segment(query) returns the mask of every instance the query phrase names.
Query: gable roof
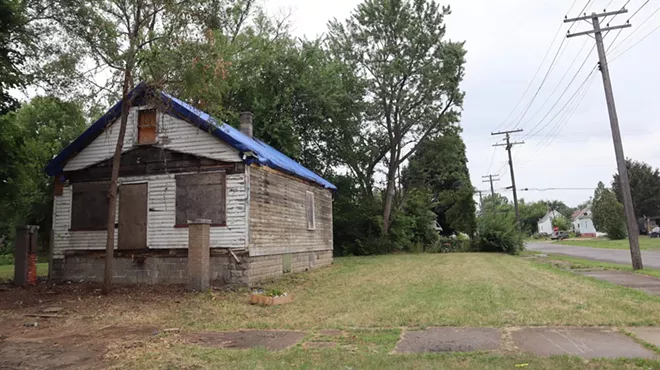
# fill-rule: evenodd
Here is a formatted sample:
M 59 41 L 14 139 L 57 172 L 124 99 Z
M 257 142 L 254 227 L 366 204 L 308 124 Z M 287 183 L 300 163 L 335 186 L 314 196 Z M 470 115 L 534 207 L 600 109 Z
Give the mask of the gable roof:
M 251 138 L 224 122 L 219 122 L 208 114 L 160 90 L 158 97 L 164 104 L 166 112 L 176 117 L 180 118 L 218 138 L 238 150 L 241 158 L 247 164 L 256 164 L 273 168 L 306 180 L 311 181 L 327 189 L 337 190 L 336 186 L 321 177 L 284 154 L 256 138 Z M 122 100 L 120 100 L 76 139 L 49 162 L 45 169 L 46 173 L 51 176 L 59 174 L 65 166 L 66 162 L 86 147 L 121 115 Z M 147 83 L 141 82 L 129 93 L 128 98 L 132 106 L 145 104 L 145 93 L 148 87 Z
M 566 218 L 562 214 L 555 210 L 554 210 L 546 213 L 538 222 L 539 223 L 543 223 L 549 219 L 549 218 L 554 217 L 554 218 L 561 217 Z

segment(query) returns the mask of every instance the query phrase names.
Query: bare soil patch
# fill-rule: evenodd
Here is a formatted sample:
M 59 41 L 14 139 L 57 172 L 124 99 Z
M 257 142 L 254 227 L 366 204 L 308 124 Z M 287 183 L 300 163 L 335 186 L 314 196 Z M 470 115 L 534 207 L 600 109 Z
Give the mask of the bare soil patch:
M 302 339 L 307 333 L 296 331 L 246 330 L 232 332 L 218 332 L 186 333 L 181 335 L 181 339 L 186 342 L 212 347 L 239 349 L 246 349 L 258 347 L 263 347 L 269 350 L 281 350 L 294 345 Z

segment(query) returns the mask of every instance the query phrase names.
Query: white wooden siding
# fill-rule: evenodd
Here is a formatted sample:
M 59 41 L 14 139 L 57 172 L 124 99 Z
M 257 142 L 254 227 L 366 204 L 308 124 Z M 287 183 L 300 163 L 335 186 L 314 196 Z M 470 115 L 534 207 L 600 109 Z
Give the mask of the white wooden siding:
M 238 151 L 221 140 L 183 120 L 171 116 L 167 114 L 158 114 L 158 146 L 177 151 L 227 162 L 240 162 Z M 69 160 L 64 168 L 65 171 L 79 170 L 113 157 L 119 132 L 119 119 L 115 122 L 78 154 Z M 129 113 L 126 133 L 124 140 L 123 152 L 133 149 L 137 144 L 136 140 L 137 114 L 140 107 L 132 107 Z
M 139 176 L 121 178 L 120 183 L 148 182 L 148 206 L 150 210 L 147 216 L 147 243 L 149 248 L 187 248 L 188 240 L 188 228 L 174 228 L 175 218 L 176 181 L 173 173 L 163 175 Z M 227 175 L 227 225 L 223 227 L 211 227 L 211 247 L 218 247 L 245 248 L 247 244 L 246 237 L 247 233 L 246 210 L 247 201 L 246 182 L 244 173 Z M 65 250 L 74 250 L 105 249 L 106 231 L 70 231 L 72 190 L 71 186 L 65 186 L 63 195 L 55 197 L 54 202 L 53 228 L 54 232 L 54 258 L 62 258 Z M 117 231 L 115 231 L 115 249 L 117 240 Z

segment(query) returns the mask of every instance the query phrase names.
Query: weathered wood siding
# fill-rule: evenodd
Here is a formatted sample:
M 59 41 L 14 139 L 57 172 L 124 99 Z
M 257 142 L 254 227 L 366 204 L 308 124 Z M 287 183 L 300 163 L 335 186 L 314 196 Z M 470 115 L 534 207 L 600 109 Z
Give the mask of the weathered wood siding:
M 166 114 L 158 113 L 158 141 L 156 146 L 227 162 L 240 162 L 238 151 L 229 145 L 206 132 L 185 121 Z M 106 130 L 78 154 L 69 160 L 63 170 L 72 171 L 81 169 L 105 160 L 113 156 L 119 132 L 119 119 L 112 124 Z M 123 149 L 124 152 L 134 148 L 137 144 L 137 120 L 139 107 L 132 107 L 129 113 Z
M 329 250 L 333 250 L 332 229 L 332 196 L 330 191 L 263 167 L 251 166 L 249 170 L 250 178 L 249 241 L 249 256 L 260 256 L 301 252 Z M 314 192 L 316 226 L 314 230 L 309 230 L 307 226 L 306 210 L 305 205 L 306 191 Z
M 188 238 L 188 228 L 174 228 L 176 214 L 175 210 L 176 188 L 175 174 L 125 177 L 120 179 L 120 183 L 127 183 L 148 182 L 147 244 L 149 248 L 187 248 Z M 247 197 L 245 174 L 227 174 L 227 190 L 226 195 L 227 205 L 227 226 L 211 227 L 211 247 L 245 248 L 247 241 L 246 211 Z M 106 231 L 69 231 L 71 219 L 72 186 L 65 186 L 62 195 L 54 198 L 53 224 L 54 236 L 54 258 L 63 258 L 65 250 L 105 249 Z M 115 233 L 115 244 L 118 239 Z

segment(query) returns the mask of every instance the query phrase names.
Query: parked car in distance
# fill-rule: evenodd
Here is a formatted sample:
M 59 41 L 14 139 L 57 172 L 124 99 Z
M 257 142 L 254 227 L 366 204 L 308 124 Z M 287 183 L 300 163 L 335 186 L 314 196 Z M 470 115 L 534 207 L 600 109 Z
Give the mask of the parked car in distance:
M 651 231 L 649 234 L 649 237 L 652 238 L 656 238 L 660 237 L 660 228 L 659 226 L 655 226 Z
M 551 236 L 550 235 L 551 240 L 560 240 L 567 239 L 569 236 L 568 232 L 562 231 L 558 231 L 560 232 L 553 232 Z

